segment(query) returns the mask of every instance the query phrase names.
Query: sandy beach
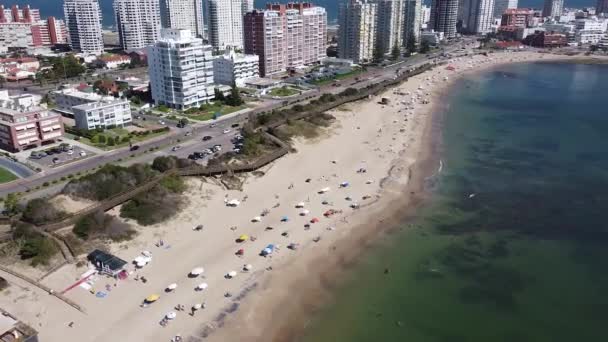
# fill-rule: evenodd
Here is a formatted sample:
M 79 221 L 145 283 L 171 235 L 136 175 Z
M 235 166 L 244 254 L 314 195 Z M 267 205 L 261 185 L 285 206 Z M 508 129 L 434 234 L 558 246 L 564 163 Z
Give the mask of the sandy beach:
M 188 341 L 292 341 L 307 324 L 307 317 L 329 299 L 330 292 L 340 275 L 373 240 L 393 223 L 412 213 L 425 196 L 425 181 L 438 171 L 437 149 L 442 96 L 459 76 L 501 64 L 552 58 L 563 58 L 528 52 L 518 52 L 456 58 L 449 63 L 411 78 L 399 86 L 371 99 L 345 105 L 331 112 L 337 120 L 316 139 L 295 141 L 296 153 L 290 154 L 246 178 L 242 191 L 227 190 L 214 180 L 193 178 L 188 180 L 188 205 L 178 215 L 161 224 L 136 228 L 139 234 L 133 241 L 112 245 L 112 252 L 130 262 L 143 251 L 151 251 L 153 261 L 139 270 L 129 264 L 130 276 L 125 280 L 115 280 L 96 274 L 89 279 L 90 291 L 78 285 L 64 294 L 82 306 L 87 313 L 80 312 L 38 289 L 20 283 L 0 298 L 0 305 L 39 331 L 41 341 L 169 341 L 178 334 Z M 60 292 L 73 284 L 88 270 L 87 266 L 66 265 L 41 282 Z M 161 298 L 145 307 L 139 306 L 145 298 L 156 293 Z M 158 323 L 171 311 L 177 316 L 163 327 Z M 259 253 L 270 244 L 274 245 L 273 252 L 265 257 Z M 204 268 L 202 275 L 193 277 L 188 274 L 196 267 Z M 235 207 L 227 206 L 225 202 L 235 198 L 241 203 Z M 193 305 L 205 303 L 204 308 L 191 312 Z M 167 293 L 165 288 L 174 282 L 178 287 Z M 241 235 L 248 235 L 247 241 L 236 242 Z M 380 104 L 381 98 L 390 98 L 389 104 Z M 195 290 L 202 283 L 208 284 L 204 290 Z M 174 309 L 179 303 L 186 308 L 182 311 Z M 192 229 L 199 225 L 205 226 L 200 232 Z M 142 276 L 148 280 L 144 283 L 135 279 Z M 244 270 L 244 265 L 252 265 L 250 270 Z M 231 270 L 237 275 L 226 277 Z M 164 246 L 156 245 L 162 239 Z

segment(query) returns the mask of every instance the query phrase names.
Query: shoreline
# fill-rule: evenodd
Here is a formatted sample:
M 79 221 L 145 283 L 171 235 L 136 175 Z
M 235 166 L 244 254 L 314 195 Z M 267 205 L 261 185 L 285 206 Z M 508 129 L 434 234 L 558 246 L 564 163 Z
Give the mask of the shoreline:
M 107 296 L 101 299 L 80 288 L 69 291 L 66 296 L 87 308 L 87 316 L 67 310 L 36 291 L 20 297 L 17 292 L 0 297 L 0 303 L 28 323 L 40 329 L 42 338 L 48 341 L 85 339 L 95 341 L 125 340 L 167 341 L 178 333 L 190 341 L 260 341 L 295 341 L 310 322 L 310 318 L 331 301 L 332 293 L 343 281 L 344 276 L 384 234 L 390 234 L 402 221 L 414 219 L 416 211 L 431 196 L 428 187 L 440 166 L 441 136 L 446 103 L 444 99 L 456 80 L 465 75 L 511 63 L 548 60 L 552 57 L 536 53 L 518 52 L 459 58 L 451 62 L 458 70 L 448 71 L 445 65 L 441 65 L 369 99 L 347 104 L 331 111 L 338 120 L 317 139 L 296 141 L 298 153 L 290 154 L 246 178 L 241 191 L 227 190 L 212 180 L 189 179 L 188 205 L 182 212 L 160 224 L 147 227 L 135 226 L 140 233 L 133 241 L 111 245 L 111 252 L 129 261 L 143 250 L 151 250 L 155 260 L 143 269 L 133 270 L 134 275 L 120 283 L 98 276 L 91 285 L 95 291 L 106 289 Z M 87 268 L 69 265 L 44 279 L 44 285 L 61 290 L 73 283 Z M 158 327 L 158 320 L 178 303 L 188 307 L 200 301 L 207 302 L 207 308 L 190 317 L 182 312 L 167 328 Z M 427 94 L 431 104 L 416 103 L 409 113 L 398 103 L 404 91 Z M 255 254 L 269 243 L 286 245 L 291 242 L 301 245 L 296 252 L 282 247 L 266 259 Z M 186 278 L 187 272 L 202 265 L 209 288 L 200 293 L 192 289 L 203 280 Z M 162 293 L 162 299 L 145 309 L 138 308 L 141 300 L 152 293 Z M 240 269 L 245 262 L 255 265 L 252 272 L 239 272 L 235 279 L 223 279 L 227 271 Z M 352 210 L 346 196 L 356 198 L 368 196 L 360 205 L 360 210 Z M 244 197 L 239 208 L 227 208 L 223 200 Z M 311 215 L 300 215 L 294 205 L 304 199 Z M 262 223 L 252 223 L 251 218 L 257 216 L 264 208 L 272 208 Z M 258 237 L 239 245 L 234 241 L 241 233 Z M 164 286 L 175 281 L 181 289 L 170 293 L 161 292 Z M 305 230 L 301 227 L 317 214 L 321 222 Z M 340 214 L 326 218 L 320 214 L 329 208 L 340 209 Z M 161 238 L 171 246 L 162 249 L 152 245 Z M 328 194 L 319 195 L 316 190 L 329 185 L 333 188 Z M 135 274 L 151 279 L 145 284 L 133 279 Z M 204 232 L 193 232 L 192 227 L 204 223 Z M 247 250 L 240 258 L 233 254 L 239 247 Z M 391 97 L 390 105 L 379 104 L 380 98 Z M 279 223 L 283 215 L 293 215 L 288 223 Z M 336 186 L 342 181 L 352 182 L 346 189 Z M 354 173 L 361 165 L 368 169 L 365 174 Z M 76 322 L 73 328 L 66 328 L 66 321 Z M 324 237 L 318 242 L 312 242 L 315 235 Z M 116 216 L 119 209 L 115 208 L 108 213 Z M 319 203 L 324 199 L 331 202 L 329 206 Z M 448 74 L 450 81 L 440 80 Z M 264 230 L 270 224 L 274 230 Z
M 401 226 L 416 219 L 415 212 L 429 200 L 432 194 L 429 190 L 427 182 L 437 176 L 443 167 L 441 159 L 443 121 L 448 103 L 440 103 L 439 99 L 445 97 L 458 80 L 465 76 L 488 71 L 506 64 L 534 62 L 544 60 L 543 56 L 533 61 L 503 61 L 474 70 L 465 70 L 443 86 L 433 89 L 432 106 L 428 112 L 416 162 L 408 168 L 408 183 L 387 193 L 387 188 L 382 189 L 383 196 L 365 216 L 369 218 L 350 229 L 350 236 L 334 242 L 322 254 L 309 260 L 304 264 L 296 265 L 295 261 L 289 264 L 283 265 L 280 271 L 284 273 L 289 268 L 292 279 L 288 284 L 272 285 L 273 276 L 269 275 L 263 284 L 257 288 L 259 297 L 274 296 L 271 303 L 256 302 L 252 299 L 243 302 L 241 306 L 249 306 L 250 312 L 242 308 L 228 322 L 222 322 L 222 327 L 207 337 L 209 341 L 224 341 L 228 338 L 236 338 L 240 341 L 254 341 L 265 340 L 275 342 L 299 342 L 315 314 L 331 303 L 332 293 L 344 282 L 349 270 L 355 267 L 368 250 L 375 247 L 382 237 L 390 234 Z M 260 326 L 254 327 L 247 324 L 255 310 L 269 314 L 266 322 L 259 324 L 259 319 L 255 323 Z M 390 178 L 394 165 L 389 170 L 384 179 Z M 391 164 L 396 164 L 403 161 L 398 159 Z M 379 94 L 378 99 L 387 95 Z M 314 274 L 308 273 L 315 268 Z M 310 277 L 315 279 L 311 284 Z M 263 332 L 256 334 L 252 331 Z M 563 58 L 554 58 L 558 61 Z

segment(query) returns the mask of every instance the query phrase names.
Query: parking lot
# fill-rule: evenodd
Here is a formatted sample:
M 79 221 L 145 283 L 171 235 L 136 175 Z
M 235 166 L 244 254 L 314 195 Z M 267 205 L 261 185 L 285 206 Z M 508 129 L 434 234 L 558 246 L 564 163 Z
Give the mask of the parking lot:
M 204 164 L 211 156 L 216 156 L 228 152 L 233 151 L 236 145 L 233 141 L 236 136 L 240 135 L 240 127 L 233 127 L 226 125 L 219 125 L 204 131 L 209 132 L 204 135 L 200 135 L 196 138 L 183 144 L 168 148 L 162 151 L 164 153 L 182 158 L 190 158 L 200 164 Z M 211 150 L 207 152 L 206 150 Z
M 74 146 L 67 144 L 63 144 L 58 146 L 36 151 L 32 151 L 28 160 L 29 160 L 43 167 L 57 167 L 68 163 L 87 158 L 96 154 L 95 153 L 79 146 Z

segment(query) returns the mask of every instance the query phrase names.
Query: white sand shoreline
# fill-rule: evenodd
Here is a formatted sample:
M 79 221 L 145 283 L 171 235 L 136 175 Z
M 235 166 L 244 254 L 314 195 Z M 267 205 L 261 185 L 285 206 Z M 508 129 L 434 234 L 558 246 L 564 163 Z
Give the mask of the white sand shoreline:
M 319 258 L 330 257 L 335 245 L 346 243 L 356 226 L 389 218 L 385 209 L 391 205 L 402 208 L 412 201 L 403 194 L 410 181 L 412 167 L 418 163 L 428 143 L 425 134 L 429 128 L 434 106 L 451 82 L 444 81 L 445 75 L 452 81 L 460 75 L 501 64 L 550 58 L 537 53 L 498 53 L 488 57 L 476 56 L 472 63 L 469 57 L 453 61 L 454 72 L 442 66 L 413 77 L 401 85 L 369 100 L 345 105 L 350 111 L 333 110 L 338 122 L 331 128 L 332 134 L 313 143 L 302 141 L 296 143 L 297 153 L 290 154 L 263 169 L 264 177 L 248 176 L 242 192 L 225 190 L 216 185 L 196 179 L 190 179 L 189 204 L 181 213 L 162 224 L 150 227 L 137 227 L 141 234 L 132 242 L 113 246 L 113 252 L 129 262 L 144 249 L 153 252 L 153 261 L 137 273 L 150 279 L 144 284 L 131 277 L 122 282 L 98 277 L 92 289 L 107 293 L 106 298 L 98 298 L 78 286 L 65 295 L 85 307 L 86 315 L 61 304 L 35 289 L 13 291 L 0 297 L 0 306 L 39 330 L 41 341 L 168 341 L 177 334 L 199 341 L 205 327 L 214 332 L 207 338 L 212 341 L 235 341 L 284 340 L 291 322 L 287 316 L 300 317 L 301 312 L 276 309 L 288 299 L 319 286 L 323 287 L 326 267 L 340 265 L 340 260 L 319 264 Z M 46 278 L 43 283 L 53 288 L 62 289 L 73 283 L 86 269 L 68 265 Z M 415 103 L 415 109 L 405 109 L 401 101 L 412 96 L 395 95 L 397 90 L 402 93 L 421 94 L 420 100 L 429 99 L 431 104 Z M 188 308 L 164 328 L 157 323 L 178 303 Z M 162 297 L 147 308 L 138 307 L 142 300 L 155 292 Z M 281 245 L 269 258 L 257 255 L 268 244 Z M 204 279 L 187 277 L 189 271 L 198 266 L 205 267 Z M 224 198 L 237 198 L 243 202 L 238 208 L 225 207 Z M 204 301 L 208 306 L 190 317 L 190 306 Z M 302 217 L 294 206 L 303 201 L 310 214 Z M 250 222 L 265 209 L 271 210 L 260 223 Z M 242 234 L 258 237 L 255 241 L 234 242 Z M 177 291 L 167 294 L 162 291 L 170 283 L 178 283 Z M 343 212 L 327 219 L 322 213 L 331 208 Z M 377 103 L 382 96 L 391 98 L 391 105 L 383 106 Z M 210 288 L 198 292 L 193 289 L 202 282 L 208 283 Z M 250 272 L 241 272 L 243 264 L 251 264 L 255 268 Z M 230 269 L 239 274 L 232 279 L 223 279 Z M 289 243 L 301 244 L 295 252 L 286 248 Z M 205 224 L 202 233 L 191 230 L 197 224 Z M 319 218 L 319 223 L 310 223 L 310 230 L 303 227 L 314 217 Z M 165 240 L 165 248 L 153 246 L 160 239 Z M 331 187 L 326 194 L 318 195 L 318 189 Z M 234 255 L 239 248 L 245 249 L 244 257 Z M 340 188 L 339 183 L 349 181 L 349 187 Z M 360 209 L 349 208 L 355 202 L 361 205 Z M 289 216 L 289 222 L 281 222 L 282 216 Z M 271 321 L 278 318 L 279 322 L 275 327 Z M 317 236 L 322 237 L 318 243 L 312 240 Z M 323 199 L 334 205 L 322 205 Z M 226 291 L 233 297 L 224 298 Z M 367 173 L 357 173 L 363 167 Z

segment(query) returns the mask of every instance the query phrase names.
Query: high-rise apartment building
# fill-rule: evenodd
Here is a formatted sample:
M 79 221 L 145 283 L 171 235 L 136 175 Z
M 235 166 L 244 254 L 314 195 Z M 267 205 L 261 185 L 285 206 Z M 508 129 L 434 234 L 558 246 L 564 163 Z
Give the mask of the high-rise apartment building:
M 214 97 L 214 84 L 212 46 L 204 45 L 202 38 L 195 38 L 189 30 L 173 29 L 162 29 L 159 40 L 153 45 L 148 48 L 148 55 L 149 73 L 152 98 L 157 105 L 163 105 L 182 110 L 200 106 L 206 103 Z
M 21 8 L 15 4 L 9 9 L 0 4 L 0 52 L 6 52 L 9 48 L 32 49 L 51 46 L 55 44 L 65 44 L 67 41 L 67 33 L 65 25 L 63 21 L 50 17 L 44 20 L 40 20 L 40 13 L 38 9 L 33 9 L 28 6 Z
M 357 63 L 364 63 L 372 61 L 374 56 L 374 50 L 376 46 L 377 30 L 377 4 L 367 0 L 349 0 L 340 5 L 338 43 L 338 54 L 340 58 L 351 59 Z
M 163 28 L 168 28 L 189 30 L 194 35 L 198 37 L 204 37 L 203 0 L 160 0 L 160 9 L 161 23 Z
M 421 33 L 423 16 L 422 1 L 420 0 L 405 0 L 404 7 L 404 31 L 403 36 L 404 46 L 408 49 L 413 49 L 420 44 L 420 34 Z
M 103 53 L 104 49 L 102 34 L 102 16 L 98 0 L 64 0 L 64 11 L 68 34 L 69 43 L 72 49 L 87 54 L 99 55 Z
M 430 28 L 438 32 L 443 32 L 446 39 L 454 38 L 456 35 L 456 28 L 458 13 L 458 0 L 433 0 L 432 2 L 431 9 Z
M 315 6 L 310 3 L 291 3 L 287 4 L 268 4 L 266 10 L 256 10 L 249 12 L 245 15 L 244 22 L 245 53 L 259 55 L 260 75 L 262 76 L 299 68 L 309 64 L 317 63 L 326 56 L 327 24 L 327 14 L 324 8 Z
M 508 9 L 502 14 L 501 21 L 501 26 L 516 27 L 526 28 L 531 26 L 534 16 L 534 10 L 523 8 L 518 9 Z
M 404 0 L 376 0 L 377 6 L 377 47 L 383 54 L 391 53 L 395 46 L 399 48 L 403 45 L 404 23 Z
M 564 0 L 545 0 L 542 13 L 543 17 L 557 18 L 561 16 L 563 12 L 563 6 Z
M 466 33 L 475 34 L 486 33 L 492 30 L 492 26 L 494 19 L 494 0 L 463 0 L 462 2 L 463 8 L 458 10 L 461 14 L 461 30 Z
M 504 12 L 508 9 L 516 9 L 518 6 L 518 0 L 495 0 L 494 5 L 494 17 L 497 18 L 501 18 Z
M 209 25 L 208 30 L 209 41 L 214 48 L 224 49 L 228 47 L 239 48 L 243 48 L 243 22 L 245 13 L 252 9 L 253 3 L 249 0 L 207 0 L 207 13 Z
M 597 0 L 596 10 L 596 14 L 599 14 L 603 13 L 608 15 L 608 0 Z
M 118 31 L 120 44 L 123 50 L 127 51 L 140 50 L 154 43 L 159 37 L 161 25 L 160 18 L 160 9 L 158 0 L 114 0 L 114 9 L 116 26 Z

